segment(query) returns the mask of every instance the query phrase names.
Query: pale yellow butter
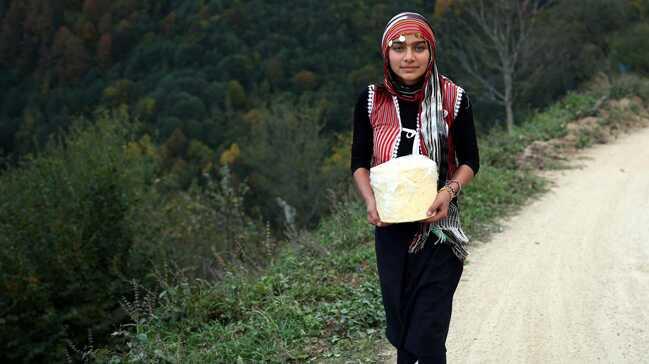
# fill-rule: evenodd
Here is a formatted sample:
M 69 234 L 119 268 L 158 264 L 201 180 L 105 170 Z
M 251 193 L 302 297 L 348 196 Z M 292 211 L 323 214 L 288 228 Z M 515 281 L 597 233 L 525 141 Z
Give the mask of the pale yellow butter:
M 418 221 L 427 218 L 426 213 L 436 197 L 437 189 L 438 172 L 436 163 L 427 157 L 420 155 L 410 155 L 393 159 L 370 169 L 370 181 L 374 194 L 379 215 L 382 222 L 393 223 Z

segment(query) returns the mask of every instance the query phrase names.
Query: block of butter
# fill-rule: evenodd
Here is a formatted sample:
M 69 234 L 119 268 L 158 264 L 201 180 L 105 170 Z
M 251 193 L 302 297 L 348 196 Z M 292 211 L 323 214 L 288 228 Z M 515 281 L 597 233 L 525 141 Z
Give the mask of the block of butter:
M 436 198 L 437 190 L 438 171 L 436 163 L 423 155 L 409 155 L 392 159 L 370 169 L 370 182 L 376 201 L 378 213 L 382 222 L 389 223 L 411 222 L 426 219 L 426 212 Z

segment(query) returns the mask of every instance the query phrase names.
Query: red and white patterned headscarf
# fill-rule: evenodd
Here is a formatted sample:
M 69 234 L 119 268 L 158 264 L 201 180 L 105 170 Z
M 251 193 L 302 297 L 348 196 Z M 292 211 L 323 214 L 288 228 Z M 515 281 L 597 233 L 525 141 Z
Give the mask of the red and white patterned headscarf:
M 425 96 L 425 90 L 435 70 L 435 62 L 436 40 L 431 27 L 426 18 L 417 13 L 409 12 L 405 12 L 396 15 L 388 22 L 382 36 L 380 50 L 384 60 L 384 85 L 390 93 L 398 97 L 407 101 L 422 101 Z M 394 79 L 394 75 L 390 68 L 389 59 L 389 51 L 392 41 L 396 40 L 402 35 L 408 34 L 416 34 L 425 40 L 429 47 L 430 57 L 422 86 L 416 90 L 407 90 Z

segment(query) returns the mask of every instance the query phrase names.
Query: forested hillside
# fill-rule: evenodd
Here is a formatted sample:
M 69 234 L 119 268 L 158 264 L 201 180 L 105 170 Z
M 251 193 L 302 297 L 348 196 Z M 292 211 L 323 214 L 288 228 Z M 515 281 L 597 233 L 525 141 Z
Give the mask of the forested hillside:
M 175 270 L 192 272 L 190 276 L 219 281 L 237 266 L 260 269 L 271 260 L 287 228 L 291 233 L 316 226 L 332 207 L 327 197 L 338 196 L 349 187 L 348 165 L 352 109 L 361 90 L 370 82 L 381 82 L 382 66 L 377 47 L 385 22 L 398 11 L 415 10 L 429 17 L 437 33 L 440 71 L 465 87 L 471 98 L 480 134 L 513 129 L 535 113 L 599 74 L 611 82 L 622 74 L 649 75 L 649 0 L 591 0 L 487 1 L 486 11 L 475 12 L 477 2 L 458 0 L 365 1 L 153 0 L 0 0 L 0 329 L 1 359 L 16 361 L 63 357 L 65 340 L 82 341 L 91 329 L 99 340 L 127 318 L 118 300 L 130 294 L 132 278 L 153 290 Z M 517 13 L 512 4 L 525 4 Z
M 271 194 L 281 197 L 298 210 L 299 223 L 314 222 L 321 210 L 309 211 L 305 202 L 291 196 L 298 190 L 276 190 L 293 176 L 278 175 L 256 151 L 271 148 L 286 156 L 292 148 L 281 140 L 266 140 L 273 119 L 286 119 L 285 108 L 305 119 L 298 122 L 318 131 L 286 130 L 289 136 L 314 141 L 313 150 L 302 152 L 302 161 L 295 157 L 273 162 L 286 164 L 282 171 L 296 170 L 305 165 L 322 164 L 327 157 L 335 157 L 336 140 L 344 144 L 347 139 L 335 139 L 333 134 L 350 132 L 350 111 L 359 92 L 368 82 L 380 80 L 382 70 L 377 49 L 378 39 L 387 18 L 400 9 L 414 9 L 428 15 L 439 30 L 441 71 L 465 86 L 476 103 L 481 128 L 487 129 L 504 119 L 506 113 L 497 94 L 503 75 L 489 64 L 502 63 L 496 54 L 480 47 L 484 40 L 472 38 L 466 22 L 472 18 L 461 2 L 439 1 L 376 2 L 372 1 L 283 2 L 279 1 L 82 0 L 26 1 L 0 1 L 0 86 L 3 90 L 0 102 L 0 157 L 13 161 L 42 145 L 53 132 L 70 125 L 71 116 L 88 115 L 97 108 L 127 105 L 131 115 L 143 121 L 154 142 L 162 146 L 165 169 L 177 175 L 177 186 L 184 189 L 210 164 L 230 163 L 238 175 L 251 178 L 256 201 L 267 213 L 278 206 L 263 196 Z M 643 17 L 647 11 L 646 0 L 619 1 L 590 0 L 586 2 L 540 1 L 541 10 L 528 20 L 530 30 L 514 68 L 513 108 L 523 114 L 532 108 L 543 106 L 598 71 L 612 72 L 623 66 L 625 70 L 648 71 L 644 38 L 649 32 Z M 475 61 L 492 88 L 474 80 L 462 65 L 463 58 Z M 331 182 L 321 173 L 311 170 L 312 179 L 322 185 Z M 463 46 L 476 54 L 456 54 Z

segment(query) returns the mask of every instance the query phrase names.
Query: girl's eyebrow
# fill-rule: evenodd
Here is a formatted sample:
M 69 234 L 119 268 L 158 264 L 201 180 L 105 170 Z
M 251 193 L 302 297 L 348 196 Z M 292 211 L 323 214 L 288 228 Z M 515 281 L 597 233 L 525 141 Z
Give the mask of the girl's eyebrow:
M 418 41 L 414 41 L 411 43 L 409 44 L 415 45 L 424 44 L 428 43 L 424 40 L 416 40 Z M 402 44 L 400 45 L 408 44 L 405 41 L 403 42 L 397 40 L 392 42 L 394 43 L 392 44 Z

